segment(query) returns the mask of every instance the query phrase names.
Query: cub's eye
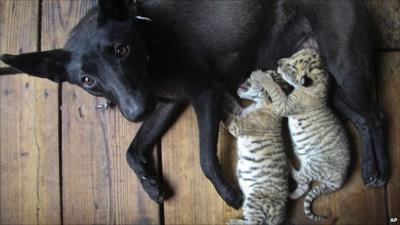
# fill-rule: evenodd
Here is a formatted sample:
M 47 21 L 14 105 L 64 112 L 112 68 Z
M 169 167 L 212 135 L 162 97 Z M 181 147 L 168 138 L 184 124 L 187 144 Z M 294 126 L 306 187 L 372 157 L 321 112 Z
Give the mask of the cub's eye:
M 122 58 L 128 55 L 129 55 L 130 51 L 130 49 L 129 45 L 125 44 L 118 44 L 114 46 L 114 49 L 115 53 L 118 58 Z
M 90 88 L 94 86 L 95 82 L 93 79 L 87 76 L 83 76 L 82 78 L 82 82 L 83 84 L 86 88 Z
M 312 85 L 312 81 L 308 76 L 304 75 L 303 75 L 300 80 L 300 84 L 305 87 L 308 87 Z

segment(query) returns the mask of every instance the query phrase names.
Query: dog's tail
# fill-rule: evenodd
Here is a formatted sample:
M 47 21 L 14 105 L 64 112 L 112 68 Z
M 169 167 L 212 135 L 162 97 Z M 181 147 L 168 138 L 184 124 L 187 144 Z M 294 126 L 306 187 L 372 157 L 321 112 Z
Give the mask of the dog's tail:
M 20 71 L 12 67 L 1 67 L 0 70 L 0 76 L 5 75 L 9 75 L 21 73 Z

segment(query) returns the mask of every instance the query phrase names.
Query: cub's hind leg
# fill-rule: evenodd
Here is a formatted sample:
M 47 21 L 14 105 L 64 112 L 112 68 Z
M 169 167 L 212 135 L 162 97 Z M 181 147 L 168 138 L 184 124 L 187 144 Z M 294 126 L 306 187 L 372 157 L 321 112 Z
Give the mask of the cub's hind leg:
M 258 196 L 257 198 L 252 201 L 246 199 L 243 206 L 243 211 L 245 216 L 245 220 L 231 220 L 229 225 L 260 225 L 264 224 L 273 225 L 277 225 L 282 224 L 285 218 L 285 200 L 273 199 L 266 199 L 263 197 Z
M 258 197 L 253 194 L 249 194 L 244 202 L 243 207 L 242 206 L 244 217 L 243 224 L 250 225 L 256 225 L 260 224 L 261 225 L 265 220 L 265 214 L 263 210 L 264 202 L 265 201 L 260 200 L 260 197 Z
M 265 208 L 264 211 L 266 215 L 265 222 L 265 224 L 272 225 L 279 225 L 283 223 L 286 217 L 286 198 L 284 199 L 276 198 L 278 199 L 272 198 L 274 199 L 268 199 L 266 202 L 265 206 L 272 206 L 269 208 Z
M 297 183 L 297 187 L 289 196 L 290 199 L 297 199 L 304 195 L 309 189 L 309 186 L 312 180 L 308 178 L 304 172 L 302 171 L 305 169 L 296 170 L 292 165 L 291 169 L 291 173 L 293 178 L 296 182 Z

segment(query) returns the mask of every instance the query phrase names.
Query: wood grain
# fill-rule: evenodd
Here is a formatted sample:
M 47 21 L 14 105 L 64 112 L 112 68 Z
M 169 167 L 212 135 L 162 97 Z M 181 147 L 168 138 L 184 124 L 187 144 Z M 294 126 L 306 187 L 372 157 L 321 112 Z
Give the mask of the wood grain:
M 43 79 L 38 79 L 22 75 L 0 77 L 0 193 L 0 224 L 60 224 L 61 220 L 59 180 L 59 166 L 58 162 L 59 154 L 58 121 L 58 86 Z M 38 37 L 39 1 L 33 0 L 23 1 L 0 1 L 0 53 L 18 53 L 36 51 Z
M 95 110 L 95 105 L 104 100 L 93 97 L 78 87 L 63 83 L 62 90 L 62 170 L 63 180 L 62 184 L 63 220 L 64 224 L 159 224 L 159 210 L 158 205 L 152 202 L 142 188 L 133 172 L 129 169 L 125 157 L 126 151 L 138 127 L 124 119 L 118 109 L 103 111 Z M 46 0 L 43 3 L 43 40 L 49 48 L 57 48 L 63 45 L 70 30 L 90 8 L 95 7 L 96 1 L 80 0 L 82 1 Z
M 203 174 L 200 167 L 199 154 L 198 128 L 193 109 L 189 108 L 184 113 L 179 120 L 167 133 L 162 140 L 162 161 L 164 177 L 173 189 L 174 193 L 173 198 L 165 202 L 164 209 L 165 224 L 224 224 L 231 219 L 239 217 L 239 213 L 227 206 L 217 193 L 213 186 Z M 236 151 L 232 140 L 226 131 L 221 131 L 220 136 L 219 149 L 221 150 L 219 155 L 224 169 L 224 173 L 233 180 Z
M 367 0 L 375 30 L 374 35 L 377 40 L 377 47 L 381 49 L 400 49 L 400 0 Z
M 379 103 L 384 111 L 386 116 L 386 133 L 387 147 L 391 164 L 391 176 L 388 184 L 386 188 L 387 196 L 388 218 L 398 218 L 400 221 L 400 183 L 398 178 L 400 177 L 400 123 L 399 119 L 400 115 L 400 98 L 399 100 L 400 92 L 400 52 L 394 52 L 390 53 L 383 53 L 379 54 L 378 81 L 378 95 Z
M 0 224 L 108 224 L 160 224 L 163 216 L 165 224 L 224 224 L 233 218 L 240 218 L 240 212 L 229 208 L 218 195 L 213 186 L 204 176 L 199 166 L 198 128 L 193 109 L 189 107 L 161 141 L 163 176 L 174 192 L 174 196 L 165 202 L 163 211 L 146 196 L 133 172 L 129 169 L 125 159 L 125 152 L 138 127 L 126 121 L 117 109 L 102 111 L 94 111 L 94 106 L 103 99 L 93 97 L 78 87 L 66 84 L 62 85 L 62 96 L 59 96 L 59 86 L 49 81 L 21 75 L 0 77 Z M 397 119 L 400 114 L 399 90 L 400 80 L 400 52 L 380 52 L 378 59 L 378 100 L 387 116 L 387 140 L 391 163 L 391 177 L 386 188 L 367 188 L 362 184 L 359 167 L 360 153 L 360 142 L 353 128 L 348 125 L 355 150 L 353 157 L 354 163 L 347 182 L 339 191 L 320 198 L 314 203 L 314 211 L 322 214 L 327 213 L 331 219 L 322 224 L 387 224 L 390 217 L 400 218 L 400 164 L 400 124 Z M 0 0 L 0 53 L 14 53 L 35 51 L 39 40 L 43 50 L 62 47 L 70 30 L 89 9 L 96 5 L 96 0 L 43 0 L 41 20 L 39 16 L 39 0 Z M 367 0 L 373 20 L 378 41 L 378 49 L 400 49 L 400 0 Z M 219 153 L 225 174 L 233 181 L 236 156 L 234 139 L 221 128 L 219 147 Z M 303 212 L 303 198 L 295 202 L 289 202 L 290 206 L 288 224 L 316 224 L 306 218 Z M 62 151 L 62 162 L 58 162 L 60 146 Z M 42 28 L 40 41 L 38 26 L 40 20 Z M 62 109 L 60 119 L 58 107 Z M 63 135 L 59 140 L 59 129 Z M 59 175 L 61 165 L 62 181 Z

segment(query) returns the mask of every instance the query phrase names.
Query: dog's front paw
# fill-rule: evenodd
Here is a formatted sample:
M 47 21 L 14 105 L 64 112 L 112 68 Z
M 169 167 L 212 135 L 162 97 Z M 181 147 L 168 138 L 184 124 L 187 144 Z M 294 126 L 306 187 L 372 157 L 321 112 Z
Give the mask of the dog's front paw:
M 243 198 L 243 194 L 240 189 L 233 188 L 228 190 L 227 190 L 222 197 L 223 197 L 224 201 L 231 207 L 235 209 L 237 209 L 241 208 L 244 200 Z
M 156 202 L 160 204 L 166 199 L 166 193 L 164 189 L 161 185 L 159 185 L 157 181 L 151 178 L 145 177 L 141 177 L 141 182 L 144 189 L 148 194 L 151 199 Z

